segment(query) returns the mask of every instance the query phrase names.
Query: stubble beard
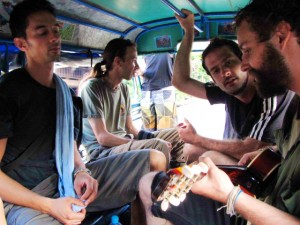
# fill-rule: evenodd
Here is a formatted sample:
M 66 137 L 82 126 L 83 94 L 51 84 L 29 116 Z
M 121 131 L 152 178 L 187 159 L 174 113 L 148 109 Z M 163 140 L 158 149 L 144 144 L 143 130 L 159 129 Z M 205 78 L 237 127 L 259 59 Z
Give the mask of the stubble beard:
M 244 92 L 247 86 L 249 78 L 249 77 L 248 73 L 246 76 L 247 76 L 241 87 L 231 93 L 230 94 L 234 96 L 238 95 Z
M 290 76 L 291 78 L 290 72 L 285 62 L 283 57 L 273 45 L 269 43 L 266 44 L 266 49 L 263 55 L 263 63 L 259 69 L 255 69 L 253 68 L 248 71 L 255 77 L 255 86 L 259 95 L 264 98 L 267 98 L 273 96 L 282 94 L 286 92 L 289 86 L 290 82 Z

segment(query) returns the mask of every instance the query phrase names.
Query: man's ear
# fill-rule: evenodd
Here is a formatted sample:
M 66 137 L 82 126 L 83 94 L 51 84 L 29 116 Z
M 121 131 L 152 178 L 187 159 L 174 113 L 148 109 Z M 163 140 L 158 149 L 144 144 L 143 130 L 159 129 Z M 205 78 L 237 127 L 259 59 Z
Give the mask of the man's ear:
M 121 62 L 121 58 L 117 56 L 114 58 L 114 64 L 118 66 L 120 66 Z
M 25 40 L 23 39 L 25 38 L 14 38 L 14 40 L 13 40 L 16 47 L 20 49 L 21 51 L 25 51 L 26 49 L 27 44 Z
M 278 46 L 279 44 L 280 49 L 284 49 L 288 41 L 292 31 L 291 32 L 291 28 L 290 24 L 285 21 L 281 21 L 277 26 L 275 35 L 277 40 L 276 39 Z

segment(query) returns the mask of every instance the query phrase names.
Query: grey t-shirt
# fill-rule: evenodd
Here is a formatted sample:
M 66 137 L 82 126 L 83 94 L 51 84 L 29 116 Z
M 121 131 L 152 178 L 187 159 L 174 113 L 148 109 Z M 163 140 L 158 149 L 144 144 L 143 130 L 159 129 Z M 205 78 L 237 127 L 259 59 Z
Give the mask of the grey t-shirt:
M 129 93 L 127 85 L 122 82 L 118 88 L 119 89 L 114 90 L 107 85 L 102 79 L 94 78 L 86 81 L 83 85 L 79 94 L 82 99 L 83 103 L 83 136 L 82 143 L 90 154 L 94 150 L 106 146 L 101 146 L 98 142 L 89 123 L 88 118 L 102 118 L 105 122 L 107 131 L 113 134 L 122 136 L 126 135 L 126 118 L 130 113 L 131 106 Z

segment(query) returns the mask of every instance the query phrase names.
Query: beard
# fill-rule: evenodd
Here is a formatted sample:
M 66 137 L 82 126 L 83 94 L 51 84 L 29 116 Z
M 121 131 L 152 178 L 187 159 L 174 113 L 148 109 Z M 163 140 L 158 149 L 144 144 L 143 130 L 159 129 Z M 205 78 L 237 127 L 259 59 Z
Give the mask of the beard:
M 248 83 L 249 76 L 247 73 L 245 81 L 243 83 L 239 88 L 234 91 L 233 90 L 230 94 L 234 96 L 238 95 L 242 93 L 243 93 L 246 88 Z
M 269 43 L 266 44 L 266 49 L 263 55 L 262 59 L 263 63 L 259 69 L 250 68 L 249 73 L 255 77 L 255 85 L 259 95 L 264 98 L 267 98 L 276 95 L 282 94 L 286 92 L 288 87 L 290 83 L 290 76 L 291 78 L 290 72 L 285 62 L 283 57 L 273 45 Z

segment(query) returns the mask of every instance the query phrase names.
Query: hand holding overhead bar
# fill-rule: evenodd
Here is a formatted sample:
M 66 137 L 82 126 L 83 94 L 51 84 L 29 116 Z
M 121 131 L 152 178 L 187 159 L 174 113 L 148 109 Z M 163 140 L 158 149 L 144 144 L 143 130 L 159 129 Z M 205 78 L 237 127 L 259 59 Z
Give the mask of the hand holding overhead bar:
M 161 2 L 163 2 L 165 4 L 177 14 L 181 17 L 184 18 L 186 18 L 186 15 L 175 6 L 168 0 L 161 0 Z M 194 27 L 197 31 L 202 32 L 204 31 L 196 25 L 194 25 Z

